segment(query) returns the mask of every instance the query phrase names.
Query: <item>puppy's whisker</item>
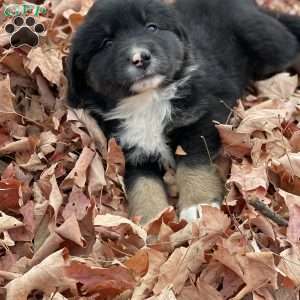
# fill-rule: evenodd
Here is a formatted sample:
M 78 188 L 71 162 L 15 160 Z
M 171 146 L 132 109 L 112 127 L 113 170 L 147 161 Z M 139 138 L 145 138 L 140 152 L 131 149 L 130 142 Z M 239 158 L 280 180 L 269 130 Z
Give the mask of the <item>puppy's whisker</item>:
M 206 139 L 204 136 L 201 136 L 201 138 L 203 142 L 206 149 L 207 153 L 210 163 L 211 167 L 213 164 L 213 162 L 210 152 Z

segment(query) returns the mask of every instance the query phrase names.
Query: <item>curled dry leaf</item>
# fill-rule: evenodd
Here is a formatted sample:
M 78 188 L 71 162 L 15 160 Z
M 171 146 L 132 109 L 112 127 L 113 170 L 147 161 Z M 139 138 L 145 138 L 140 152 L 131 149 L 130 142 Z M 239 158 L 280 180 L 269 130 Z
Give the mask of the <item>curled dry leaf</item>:
M 272 99 L 289 99 L 289 97 L 293 95 L 297 88 L 298 84 L 298 75 L 292 76 L 288 73 L 282 73 L 272 77 L 269 79 L 262 81 L 257 82 L 256 85 L 257 89 L 261 96 L 266 97 Z
M 269 184 L 266 167 L 264 164 L 256 167 L 251 164 L 245 158 L 241 164 L 235 163 L 232 164 L 231 175 L 227 183 L 228 185 L 233 184 L 239 189 L 243 196 L 247 198 L 247 196 L 250 192 L 254 192 L 259 193 L 260 196 L 265 196 L 267 192 Z
M 300 240 L 300 196 L 297 196 L 286 192 L 281 190 L 279 193 L 283 198 L 289 211 L 289 221 L 287 231 L 287 238 L 291 243 L 298 244 Z
M 144 242 L 146 242 L 147 234 L 145 230 L 128 219 L 123 217 L 107 214 L 105 215 L 97 215 L 94 220 L 94 226 L 112 227 L 116 227 L 121 225 L 122 224 L 129 224 L 131 227 L 134 233 L 138 235 Z
M 132 257 L 127 260 L 124 264 L 127 268 L 133 271 L 134 271 L 134 273 L 140 276 L 144 276 L 146 273 L 148 268 L 149 262 L 148 251 L 145 249 L 141 249 Z
M 60 86 L 61 74 L 63 70 L 62 59 L 62 55 L 58 48 L 51 47 L 45 43 L 41 43 L 40 47 L 32 48 L 28 54 L 27 59 L 25 65 L 33 74 L 38 67 L 44 76 L 48 81 L 57 85 Z
M 279 159 L 274 159 L 268 163 L 268 170 L 270 174 L 270 178 L 275 185 L 288 192 L 300 195 L 300 157 L 299 153 L 288 153 Z
M 288 102 L 281 101 L 271 100 L 262 103 L 258 105 L 254 106 L 245 112 L 245 116 L 237 128 L 237 132 L 242 133 L 246 133 L 251 134 L 257 131 L 264 132 L 272 137 L 272 131 L 277 128 L 281 128 L 281 124 L 285 121 L 287 122 L 293 120 L 292 116 L 295 114 L 298 101 L 286 101 Z
M 95 155 L 95 152 L 87 147 L 84 147 L 80 156 L 76 163 L 74 168 L 73 169 L 65 179 L 62 184 L 62 188 L 66 189 L 72 187 L 75 183 L 78 187 L 82 188 L 84 187 L 86 182 L 87 170 L 91 163 Z
M 65 268 L 70 264 L 69 260 L 69 256 L 67 250 L 63 249 L 54 253 L 49 256 L 38 265 L 34 267 L 22 276 L 15 279 L 6 285 L 7 295 L 6 300 L 23 300 L 27 298 L 31 291 L 35 290 L 39 290 L 43 291 L 46 295 L 50 296 L 50 294 L 58 290 L 63 291 L 69 288 L 73 291 L 76 290 L 75 281 L 65 275 Z
M 93 139 L 98 149 L 104 158 L 106 158 L 107 154 L 107 140 L 103 132 L 98 125 L 94 118 L 91 117 L 87 112 L 82 109 L 73 109 L 69 108 L 67 120 L 70 121 L 80 121 L 85 127 L 88 131 L 90 135 Z
M 81 0 L 61 0 L 63 1 L 58 1 L 55 3 L 55 1 L 53 1 L 55 4 L 53 7 L 52 12 L 56 15 L 62 15 L 63 13 L 64 12 L 69 9 L 78 10 L 80 9 L 81 5 Z
M 300 258 L 299 260 L 300 254 L 299 249 L 297 246 L 285 250 L 280 253 L 280 255 L 282 258 L 278 266 L 281 272 L 293 282 L 295 286 L 299 286 L 300 282 Z
M 76 216 L 77 220 L 81 220 L 85 217 L 90 206 L 90 201 L 85 195 L 82 191 L 81 189 L 74 185 L 71 193 L 69 197 L 68 202 L 62 213 L 62 217 L 63 216 L 65 220 L 74 215 Z
M 0 232 L 7 231 L 7 230 L 22 226 L 24 225 L 22 222 L 11 216 L 5 214 L 4 212 L 0 211 Z
M 241 300 L 248 293 L 260 288 L 265 287 L 271 287 L 277 289 L 277 274 L 273 256 L 272 252 L 248 253 L 244 255 L 237 253 L 230 253 L 230 250 L 220 247 L 214 254 L 214 258 L 221 262 L 227 267 L 236 273 L 239 277 L 243 279 L 245 286 L 236 296 L 231 299 L 234 300 Z
M 183 247 L 175 249 L 167 261 L 161 266 L 161 274 L 154 288 L 154 293 L 159 294 L 162 290 L 168 286 L 173 286 L 176 295 L 180 293 L 184 287 L 186 281 L 191 273 L 197 273 L 201 265 L 206 262 L 204 252 L 212 247 L 218 239 L 230 225 L 230 219 L 222 212 L 219 209 L 207 206 L 200 206 L 200 220 L 196 223 L 187 225 L 187 226 L 173 235 L 177 238 L 180 237 L 180 233 L 184 236 L 189 236 L 189 240 L 193 243 L 187 248 Z M 176 239 L 172 236 L 171 239 L 172 243 L 176 243 Z M 195 242 L 192 241 L 197 238 Z
M 67 278 L 71 279 L 77 282 L 79 289 L 79 293 L 84 296 L 87 296 L 95 294 L 105 295 L 107 297 L 111 297 L 116 296 L 129 289 L 132 289 L 135 285 L 135 281 L 127 268 L 120 266 L 114 266 L 110 268 L 102 268 L 94 266 L 95 267 L 88 266 L 88 265 L 78 261 L 72 261 L 70 265 L 65 267 L 65 271 Z
M 174 293 L 171 289 L 167 288 L 166 289 L 162 291 L 160 295 L 155 296 L 145 299 L 148 300 L 174 300 L 179 299 L 178 297 L 177 299 Z M 186 299 L 193 300 L 192 298 L 188 297 L 189 298 L 184 298 Z M 198 297 L 197 299 L 199 299 Z
M 133 293 L 131 300 L 142 300 L 149 296 L 157 280 L 158 276 L 160 273 L 160 268 L 162 264 L 166 261 L 166 259 L 165 255 L 161 252 L 157 251 L 153 249 L 146 248 L 145 251 L 147 251 L 148 259 L 148 269 L 146 274 L 141 280 L 134 290 Z
M 94 195 L 100 192 L 102 188 L 106 185 L 105 173 L 102 160 L 101 160 L 100 156 L 96 153 L 90 166 L 88 176 L 88 191 L 90 196 Z
M 49 197 L 49 205 L 52 207 L 54 214 L 52 222 L 52 226 L 56 226 L 56 221 L 58 214 L 60 208 L 63 202 L 63 198 L 58 186 L 57 183 L 55 175 L 53 175 L 50 180 L 51 188 L 50 196 Z
M 0 210 L 15 209 L 19 207 L 19 191 L 21 186 L 21 182 L 15 179 L 4 179 L 0 181 L 0 200 L 1 198 L 0 205 Z
M 17 141 L 13 142 L 10 143 L 0 148 L 0 154 L 2 155 L 14 153 L 19 152 L 23 152 L 27 151 L 32 152 L 36 144 L 36 143 L 35 139 L 26 137 L 24 137 Z
M 74 215 L 69 218 L 60 226 L 55 229 L 47 238 L 41 246 L 35 253 L 30 263 L 31 265 L 35 265 L 40 262 L 53 252 L 60 248 L 60 246 L 64 241 L 68 240 L 73 242 L 81 247 L 83 247 L 87 244 L 81 234 L 78 222 Z
M 118 175 L 123 175 L 125 171 L 125 160 L 124 155 L 121 148 L 117 143 L 115 139 L 114 138 L 109 140 L 108 144 L 107 163 L 106 175 L 110 178 L 114 180 L 118 181 Z
M 10 87 L 10 80 L 8 76 L 5 79 L 0 81 L 0 100 L 1 98 L 0 105 L 0 113 L 16 113 L 15 110 L 13 103 L 12 93 Z
M 233 156 L 238 158 L 242 158 L 246 155 L 250 155 L 252 147 L 250 138 L 250 134 L 246 133 L 241 133 L 234 131 L 232 126 L 230 125 L 225 125 L 221 124 L 219 125 L 215 125 L 218 130 L 225 152 Z

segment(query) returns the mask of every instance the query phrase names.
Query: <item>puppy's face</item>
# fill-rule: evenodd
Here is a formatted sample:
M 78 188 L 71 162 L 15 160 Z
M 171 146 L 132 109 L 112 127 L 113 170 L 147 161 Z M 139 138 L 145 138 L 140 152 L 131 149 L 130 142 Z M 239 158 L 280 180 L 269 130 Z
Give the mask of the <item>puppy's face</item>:
M 172 81 L 176 73 L 182 69 L 185 57 L 185 34 L 176 20 L 175 14 L 172 8 L 155 0 L 101 0 L 96 3 L 86 18 L 86 22 L 79 30 L 73 42 L 72 59 L 73 73 L 77 71 L 77 81 L 85 81 L 88 87 L 99 93 L 112 99 L 118 99 L 143 92 L 148 89 L 153 89 Z

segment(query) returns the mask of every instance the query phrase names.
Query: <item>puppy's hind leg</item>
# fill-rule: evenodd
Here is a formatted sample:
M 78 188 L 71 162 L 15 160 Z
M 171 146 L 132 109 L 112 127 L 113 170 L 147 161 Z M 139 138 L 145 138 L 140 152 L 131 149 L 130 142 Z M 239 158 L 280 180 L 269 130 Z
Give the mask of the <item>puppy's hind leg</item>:
M 146 223 L 159 214 L 163 210 L 168 206 L 167 196 L 162 178 L 156 173 L 151 171 L 134 168 L 136 169 L 130 168 L 126 171 L 125 181 L 129 206 L 129 213 L 131 217 L 136 216 L 141 216 L 142 218 L 141 223 Z
M 253 74 L 253 79 L 263 79 L 275 73 L 281 72 L 292 65 L 298 56 L 300 48 L 299 45 L 299 41 L 293 31 L 297 31 L 297 26 L 290 26 L 288 29 L 288 20 L 285 25 L 284 22 L 257 9 L 250 9 L 244 12 L 241 6 L 241 14 L 235 15 L 233 27 L 237 39 L 247 55 Z

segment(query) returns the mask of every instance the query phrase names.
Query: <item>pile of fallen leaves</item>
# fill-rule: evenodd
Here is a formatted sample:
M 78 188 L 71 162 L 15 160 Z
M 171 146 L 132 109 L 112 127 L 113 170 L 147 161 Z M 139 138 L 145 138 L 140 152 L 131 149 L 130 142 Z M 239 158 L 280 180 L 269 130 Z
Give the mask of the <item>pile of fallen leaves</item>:
M 226 186 L 228 192 L 221 210 L 205 206 L 199 207 L 201 218 L 192 224 L 178 221 L 174 209 L 170 207 L 145 226 L 139 226 L 137 220 L 128 220 L 123 180 L 124 159 L 120 149 L 114 140 L 106 141 L 104 137 L 99 138 L 100 144 L 95 145 L 84 125 L 84 116 L 67 109 L 65 102 L 66 80 L 63 70 L 72 34 L 83 20 L 92 0 L 46 0 L 48 14 L 38 18 L 47 28 L 37 48 L 31 49 L 25 47 L 14 49 L 9 46 L 9 37 L 2 28 L 12 19 L 1 16 L 0 54 L 0 298 L 9 300 L 44 299 L 132 299 L 191 300 L 195 299 L 216 300 L 226 299 L 281 300 L 299 299 L 300 269 L 300 98 L 297 75 L 281 74 L 269 80 L 255 84 L 258 93 L 244 98 L 232 113 L 233 123 L 217 125 L 224 144 L 224 155 L 232 163 Z M 176 193 L 171 172 L 166 177 L 173 197 Z M 286 3 L 289 10 L 295 2 L 279 0 L 270 4 Z M 11 4 L 17 1 L 3 1 Z

